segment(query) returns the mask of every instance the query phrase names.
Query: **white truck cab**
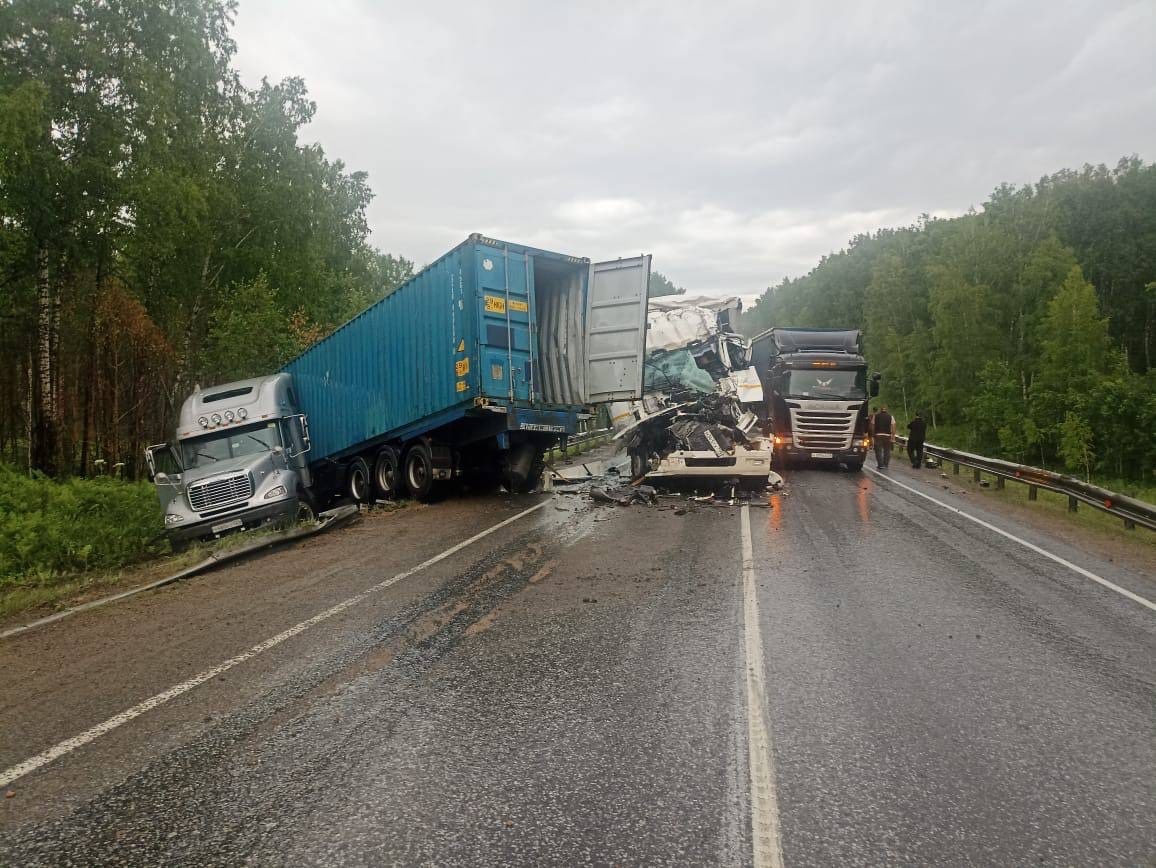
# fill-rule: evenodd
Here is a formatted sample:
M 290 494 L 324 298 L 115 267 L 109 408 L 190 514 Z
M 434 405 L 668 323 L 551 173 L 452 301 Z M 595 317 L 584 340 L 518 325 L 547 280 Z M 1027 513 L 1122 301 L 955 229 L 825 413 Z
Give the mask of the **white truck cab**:
M 149 469 L 164 511 L 166 532 L 173 542 L 214 537 L 235 529 L 308 516 L 314 510 L 309 493 L 309 471 L 305 456 L 310 447 L 307 419 L 297 409 L 290 374 L 282 373 L 195 390 L 182 405 L 174 443 L 153 445 L 145 451 Z

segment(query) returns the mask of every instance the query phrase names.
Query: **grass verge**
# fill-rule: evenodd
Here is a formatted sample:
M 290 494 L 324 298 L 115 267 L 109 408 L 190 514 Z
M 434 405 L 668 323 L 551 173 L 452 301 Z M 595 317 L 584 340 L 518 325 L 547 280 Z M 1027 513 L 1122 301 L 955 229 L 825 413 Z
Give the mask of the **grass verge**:
M 986 498 L 990 498 L 1020 509 L 1033 511 L 1053 521 L 1098 532 L 1104 535 L 1148 547 L 1156 552 L 1156 533 L 1140 526 L 1130 530 L 1126 529 L 1122 519 L 1080 502 L 1077 513 L 1068 512 L 1068 496 L 1041 489 L 1037 489 L 1037 501 L 1029 501 L 1029 486 L 1008 480 L 1004 489 L 997 488 L 996 477 L 986 473 L 980 473 L 981 480 L 990 483 L 987 488 L 975 482 L 970 468 L 961 467 L 960 475 L 956 476 L 952 473 L 950 462 L 945 462 L 939 471 L 946 474 L 953 484 Z M 1143 495 L 1131 495 L 1147 500 Z

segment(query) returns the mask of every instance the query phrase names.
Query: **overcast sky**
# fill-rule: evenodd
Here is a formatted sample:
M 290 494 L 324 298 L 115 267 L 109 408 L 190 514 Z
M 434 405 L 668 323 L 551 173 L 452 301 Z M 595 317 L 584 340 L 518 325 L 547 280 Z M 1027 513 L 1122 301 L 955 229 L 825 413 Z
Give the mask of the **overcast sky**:
M 1061 168 L 1115 161 L 1128 153 L 1156 160 L 1156 2 L 962 2 L 744 3 L 420 2 L 392 3 L 349 0 L 241 0 L 236 22 L 237 63 L 247 84 L 300 74 L 319 108 L 304 136 L 353 169 L 367 170 L 376 197 L 368 210 L 373 244 L 424 265 L 474 231 L 598 260 L 650 251 L 656 268 L 692 291 L 749 294 L 807 270 L 858 232 L 911 223 L 922 212 L 950 215 L 980 204 L 1000 181 L 1029 182 Z

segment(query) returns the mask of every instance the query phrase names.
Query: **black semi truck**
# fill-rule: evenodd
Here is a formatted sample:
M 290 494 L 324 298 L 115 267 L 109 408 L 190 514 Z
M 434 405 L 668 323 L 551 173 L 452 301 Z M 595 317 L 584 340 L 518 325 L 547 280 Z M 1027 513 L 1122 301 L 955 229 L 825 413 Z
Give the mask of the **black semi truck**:
M 792 463 L 817 462 L 841 464 L 851 470 L 861 469 L 870 445 L 868 430 L 868 399 L 878 394 L 880 375 L 868 376 L 867 363 L 862 353 L 862 334 L 857 330 L 776 327 L 760 334 L 752 340 L 752 360 L 764 388 L 764 426 L 773 437 L 775 461 L 779 467 Z

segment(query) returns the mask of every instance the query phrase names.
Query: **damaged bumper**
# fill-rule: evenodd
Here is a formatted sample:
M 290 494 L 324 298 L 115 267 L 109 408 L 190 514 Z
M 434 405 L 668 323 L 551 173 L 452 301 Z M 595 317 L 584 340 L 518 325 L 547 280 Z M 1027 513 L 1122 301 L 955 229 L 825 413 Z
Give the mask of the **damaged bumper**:
M 738 446 L 732 454 L 718 455 L 714 451 L 679 450 L 669 453 L 650 468 L 645 477 L 647 481 L 668 483 L 691 482 L 723 478 L 736 478 L 746 484 L 766 485 L 771 470 L 772 450 L 770 440 L 756 439 L 746 447 Z

